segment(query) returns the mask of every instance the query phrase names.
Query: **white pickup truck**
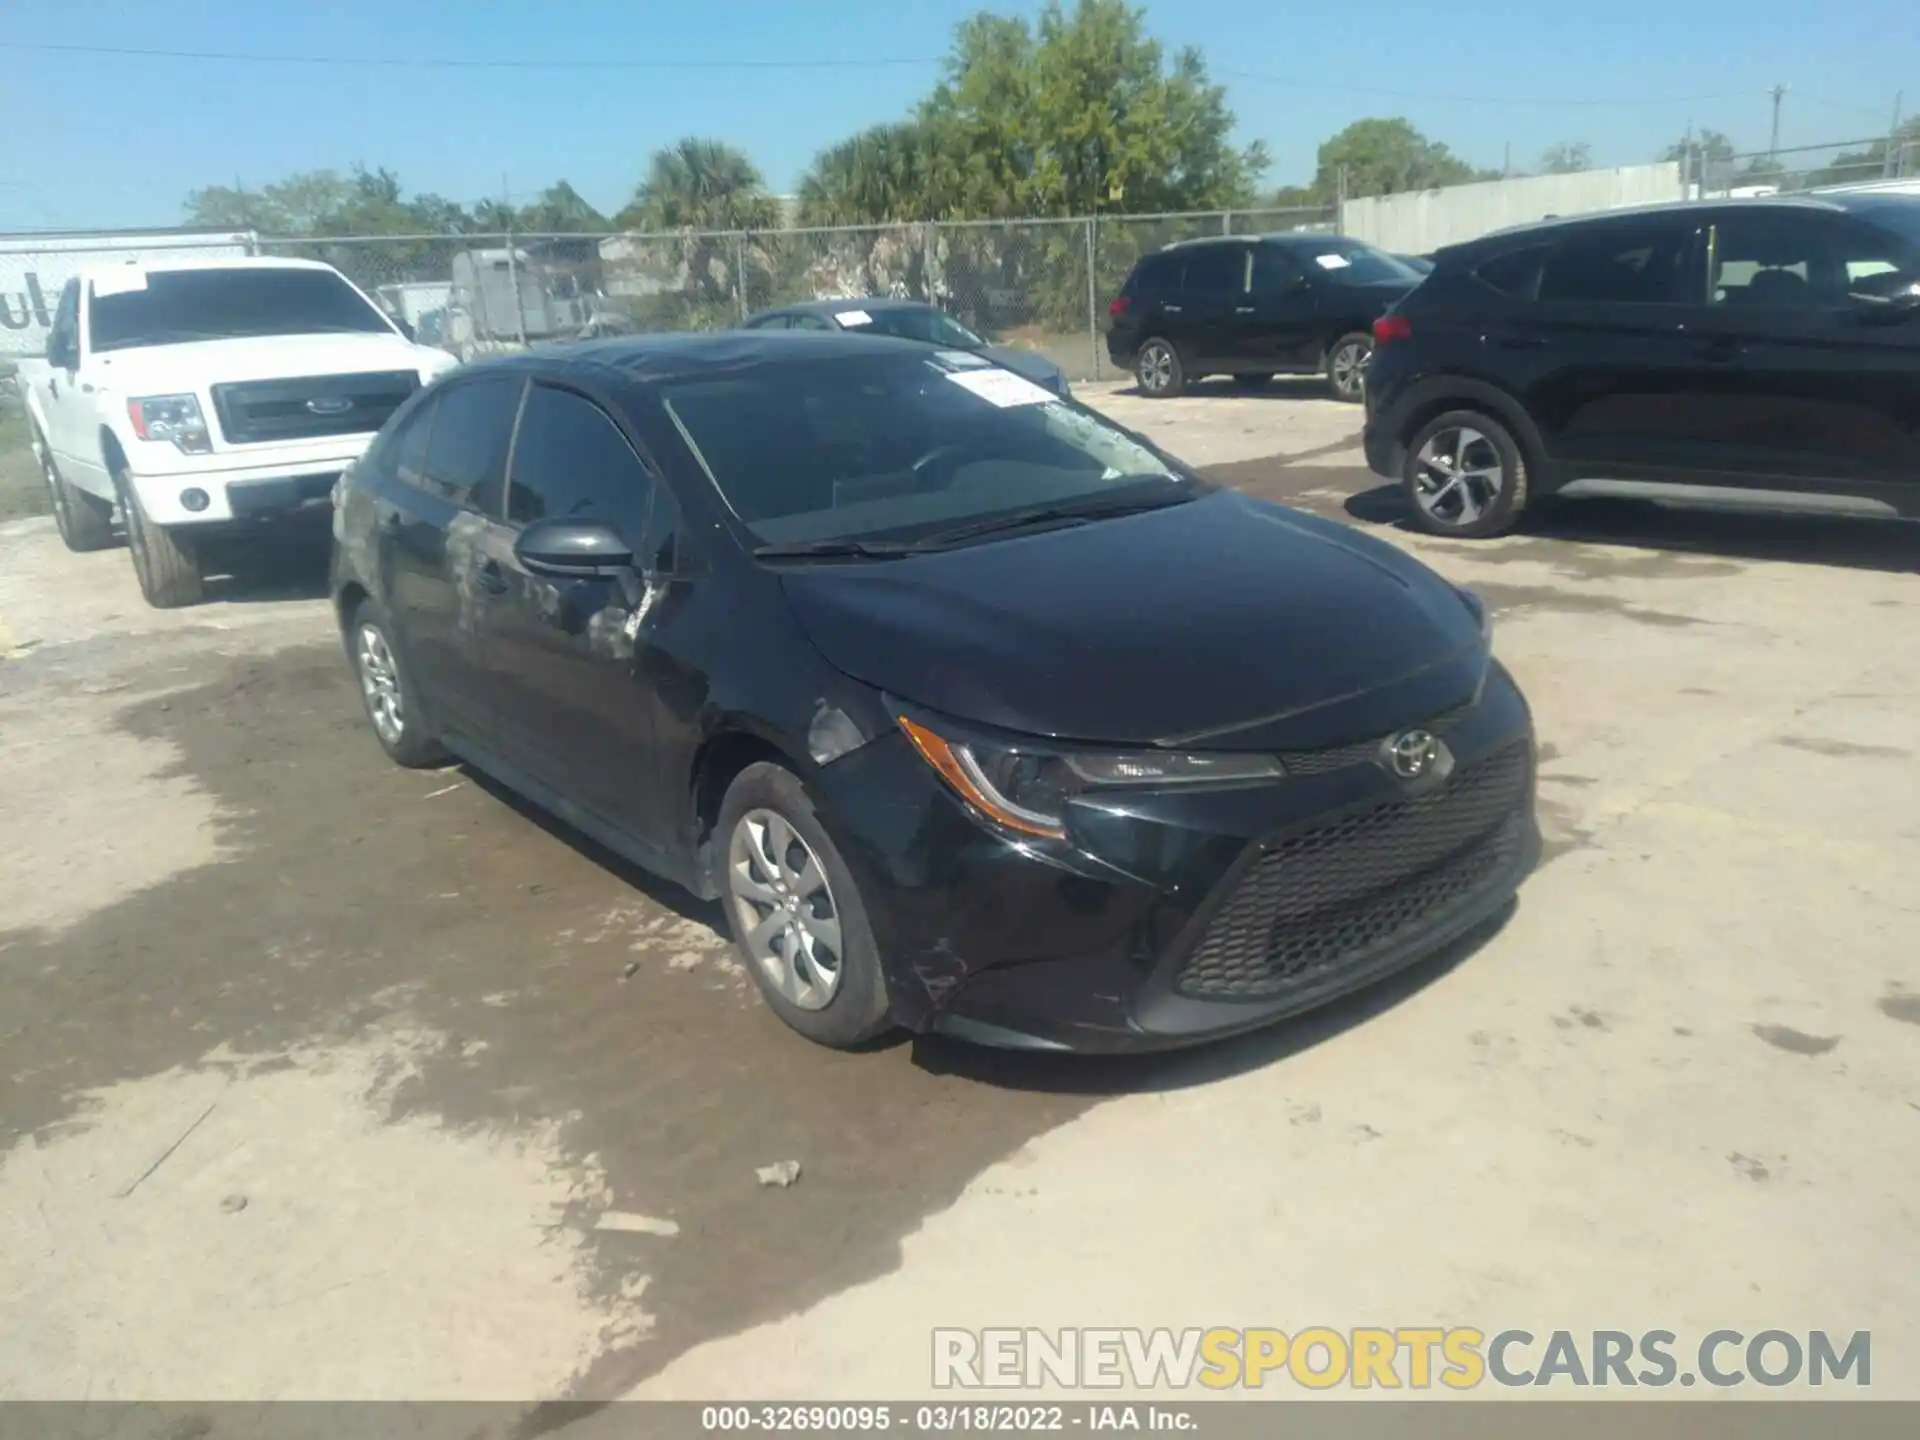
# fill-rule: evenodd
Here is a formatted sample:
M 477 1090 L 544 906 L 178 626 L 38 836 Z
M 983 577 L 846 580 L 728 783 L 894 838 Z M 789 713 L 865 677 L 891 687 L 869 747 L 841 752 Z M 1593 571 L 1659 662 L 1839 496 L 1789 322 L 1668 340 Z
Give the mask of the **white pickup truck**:
M 142 592 L 156 608 L 192 604 L 202 597 L 201 541 L 327 509 L 334 481 L 363 451 L 388 416 L 416 389 L 458 362 L 448 353 L 416 344 L 337 270 L 320 263 L 287 259 L 181 259 L 95 266 L 68 280 L 58 299 L 44 359 L 20 364 L 35 449 L 49 488 L 61 537 L 76 552 L 110 545 L 118 510 Z

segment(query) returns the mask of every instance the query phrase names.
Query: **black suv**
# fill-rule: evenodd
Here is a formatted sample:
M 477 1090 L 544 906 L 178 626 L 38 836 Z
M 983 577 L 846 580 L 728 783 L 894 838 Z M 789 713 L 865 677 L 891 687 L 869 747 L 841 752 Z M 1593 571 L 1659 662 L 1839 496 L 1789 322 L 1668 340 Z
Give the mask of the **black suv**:
M 1110 307 L 1109 354 L 1116 365 L 1135 372 L 1142 393 L 1158 399 L 1178 395 L 1192 381 L 1213 373 L 1258 383 L 1278 374 L 1325 374 L 1336 398 L 1358 403 L 1373 346 L 1372 323 L 1423 281 L 1422 274 L 1398 259 L 1350 238 L 1295 233 L 1252 237 L 1224 237 L 1182 242 L 1140 258 Z
M 1502 232 L 1441 251 L 1427 281 L 1378 324 L 1366 388 L 1365 448 L 1372 469 L 1403 484 L 1416 524 L 1433 533 L 1472 538 L 1502 533 L 1540 496 L 1637 498 L 1686 505 L 1920 519 L 1920 197 L 1863 193 L 1674 205 L 1564 220 Z

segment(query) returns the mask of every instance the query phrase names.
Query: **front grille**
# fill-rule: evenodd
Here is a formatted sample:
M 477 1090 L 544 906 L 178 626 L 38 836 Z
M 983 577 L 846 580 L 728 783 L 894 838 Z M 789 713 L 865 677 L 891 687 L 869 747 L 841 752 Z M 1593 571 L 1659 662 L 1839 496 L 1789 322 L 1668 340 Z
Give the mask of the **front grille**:
M 1322 750 L 1282 752 L 1279 757 L 1289 774 L 1302 776 L 1328 773 L 1374 759 L 1389 736 L 1379 736 L 1368 740 Z M 1429 719 L 1422 727 L 1437 736 L 1444 736 L 1472 711 L 1473 701 L 1466 701 Z
M 419 385 L 419 377 L 414 371 L 393 371 L 216 384 L 211 393 L 222 434 L 233 444 L 261 443 L 376 432 Z
M 1531 765 L 1530 748 L 1522 742 L 1463 768 L 1440 790 L 1349 813 L 1323 825 L 1269 842 L 1228 884 L 1234 887 L 1175 976 L 1175 990 L 1193 998 L 1236 1000 L 1266 999 L 1313 987 L 1340 970 L 1364 968 L 1410 930 L 1473 898 L 1517 857 Z

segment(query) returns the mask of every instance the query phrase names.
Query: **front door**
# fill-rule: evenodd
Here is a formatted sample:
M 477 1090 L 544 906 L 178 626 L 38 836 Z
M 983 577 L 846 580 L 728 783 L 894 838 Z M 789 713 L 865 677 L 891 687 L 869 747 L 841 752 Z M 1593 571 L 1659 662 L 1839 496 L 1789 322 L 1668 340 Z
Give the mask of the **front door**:
M 48 381 L 43 417 L 47 428 L 44 439 L 54 455 L 59 472 L 69 482 L 98 494 L 108 493 L 108 481 L 103 467 L 91 390 L 82 390 L 82 352 L 79 322 L 79 279 L 68 279 L 59 296 L 47 343 Z
M 648 610 L 658 597 L 643 586 L 631 594 L 612 578 L 559 580 L 530 573 L 513 558 L 510 538 L 532 520 L 560 517 L 606 520 L 633 546 L 636 568 L 645 571 L 649 513 L 657 482 L 606 410 L 576 391 L 536 383 L 529 392 L 511 459 L 505 514 L 506 543 L 491 547 L 475 577 L 485 595 L 479 653 L 505 759 L 568 802 L 648 845 L 664 845 L 670 826 L 656 789 L 652 749 L 651 698 L 642 675 Z
M 1318 305 L 1313 281 L 1284 247 L 1269 244 L 1253 247 L 1249 295 L 1235 308 L 1235 351 L 1251 373 L 1284 371 L 1318 364 L 1322 339 Z
M 454 385 L 413 412 L 375 454 L 382 471 L 376 517 L 381 571 L 397 642 L 423 701 L 441 728 L 485 741 L 490 731 L 488 708 L 475 667 L 475 627 L 480 616 L 473 581 L 476 553 L 489 529 L 485 506 L 500 493 L 506 453 L 524 381 L 501 375 Z M 393 472 L 384 472 L 390 453 Z
M 1703 411 L 1717 417 L 1715 466 L 1730 484 L 1755 481 L 1817 491 L 1866 483 L 1920 486 L 1920 325 L 1898 316 L 1886 299 L 1920 281 L 1920 260 L 1908 243 L 1841 213 L 1756 208 L 1717 215 L 1708 231 L 1709 287 L 1702 334 L 1728 358 L 1704 377 L 1694 400 Z

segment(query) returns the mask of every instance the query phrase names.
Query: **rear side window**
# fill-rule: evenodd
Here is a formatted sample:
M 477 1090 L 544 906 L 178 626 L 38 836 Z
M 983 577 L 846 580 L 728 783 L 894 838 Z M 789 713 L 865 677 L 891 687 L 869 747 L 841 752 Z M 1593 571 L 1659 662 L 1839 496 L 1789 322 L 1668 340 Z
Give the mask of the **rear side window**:
M 1122 292 L 1129 295 L 1148 293 L 1172 292 L 1179 289 L 1182 277 L 1182 256 L 1169 252 L 1159 252 L 1143 258 L 1137 263 Z
M 440 395 L 426 455 L 426 488 L 454 502 L 497 513 L 499 489 L 523 385 L 519 377 L 504 376 L 467 382 Z
M 438 405 L 437 399 L 429 399 L 415 409 L 400 424 L 383 445 L 380 469 L 389 473 L 402 483 L 418 489 L 426 489 L 426 460 L 433 417 Z
M 615 524 L 631 545 L 640 545 L 653 481 L 636 454 L 609 416 L 594 403 L 573 392 L 536 385 L 528 398 L 514 452 L 507 515 L 508 522 L 521 525 L 542 518 L 592 518 Z
M 1546 259 L 1537 291 L 1542 301 L 1580 301 L 1610 303 L 1683 303 L 1690 298 L 1682 280 L 1683 263 L 1690 249 L 1691 225 L 1681 220 L 1584 227 L 1563 236 Z
M 1489 258 L 1474 269 L 1473 274 L 1484 285 L 1502 294 L 1521 299 L 1534 299 L 1538 295 L 1544 262 L 1548 253 L 1548 247 L 1541 245 L 1506 252 Z
M 1240 245 L 1210 244 L 1195 248 L 1187 259 L 1184 292 L 1191 295 L 1240 295 L 1246 293 L 1250 257 L 1247 247 Z

